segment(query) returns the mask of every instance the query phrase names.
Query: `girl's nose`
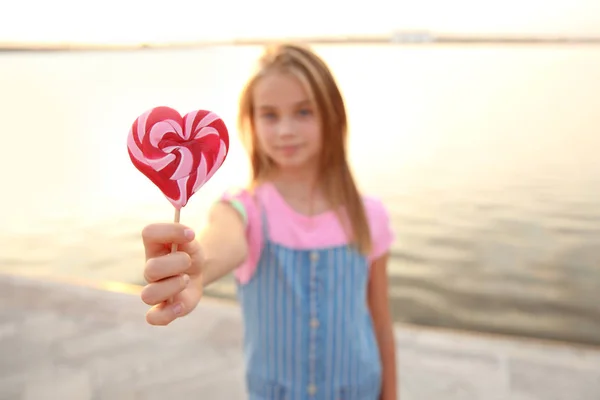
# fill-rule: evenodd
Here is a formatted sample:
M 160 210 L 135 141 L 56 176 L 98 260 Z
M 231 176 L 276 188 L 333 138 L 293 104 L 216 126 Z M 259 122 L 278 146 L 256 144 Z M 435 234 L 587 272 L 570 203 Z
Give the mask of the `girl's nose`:
M 278 125 L 278 127 L 277 132 L 279 136 L 286 136 L 293 135 L 294 133 L 294 125 L 292 121 L 288 118 L 284 119 L 281 119 Z

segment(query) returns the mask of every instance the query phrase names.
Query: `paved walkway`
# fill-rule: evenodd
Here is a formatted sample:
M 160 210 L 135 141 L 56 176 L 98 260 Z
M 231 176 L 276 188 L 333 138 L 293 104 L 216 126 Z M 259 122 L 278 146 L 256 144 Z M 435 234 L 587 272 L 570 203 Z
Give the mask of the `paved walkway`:
M 227 400 L 244 399 L 239 309 L 227 303 L 207 299 L 193 314 L 168 327 L 150 327 L 144 320 L 146 306 L 140 301 L 135 288 L 129 292 L 126 286 L 117 284 L 101 288 L 13 276 L 0 275 L 0 399 L 122 400 L 187 399 Z M 397 326 L 401 400 L 600 400 L 600 349 L 556 345 L 528 340 L 518 341 L 482 335 Z

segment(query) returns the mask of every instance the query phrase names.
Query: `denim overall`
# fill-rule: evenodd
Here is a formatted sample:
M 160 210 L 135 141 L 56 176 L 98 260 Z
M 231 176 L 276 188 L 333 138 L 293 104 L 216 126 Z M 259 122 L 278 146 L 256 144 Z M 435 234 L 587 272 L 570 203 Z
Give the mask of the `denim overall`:
M 313 250 L 295 250 L 270 241 L 266 213 L 262 208 L 264 247 L 253 277 L 245 284 L 238 284 L 238 294 L 245 324 L 244 343 L 246 362 L 246 383 L 249 400 L 378 400 L 381 384 L 381 363 L 366 296 L 369 268 L 367 259 L 349 245 Z

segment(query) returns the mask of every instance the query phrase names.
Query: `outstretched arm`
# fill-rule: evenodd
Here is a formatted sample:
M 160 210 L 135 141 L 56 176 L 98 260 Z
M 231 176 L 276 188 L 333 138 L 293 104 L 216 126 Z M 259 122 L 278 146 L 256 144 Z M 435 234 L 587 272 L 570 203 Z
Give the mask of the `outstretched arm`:
M 146 319 L 150 325 L 167 325 L 176 319 L 190 313 L 198 304 L 205 286 L 230 272 L 243 262 L 247 253 L 247 244 L 243 219 L 229 204 L 219 203 L 211 208 L 207 224 L 199 235 L 196 235 L 185 226 L 177 223 L 166 223 L 150 224 L 143 229 L 142 234 L 146 261 L 144 276 L 148 284 L 142 290 L 141 297 L 144 302 L 152 307 L 147 312 Z M 179 244 L 178 251 L 173 253 L 170 250 L 173 243 Z
M 248 246 L 245 234 L 245 228 L 243 220 L 240 214 L 229 204 L 225 202 L 218 202 L 214 204 L 209 212 L 207 224 L 203 229 L 198 236 L 198 240 L 201 246 L 203 254 L 201 281 L 196 283 L 204 287 L 221 278 L 232 271 L 244 261 L 248 252 Z
M 370 271 L 370 278 L 368 290 L 368 300 L 370 309 L 374 324 L 375 332 L 378 344 L 383 370 L 382 390 L 380 400 L 397 400 L 397 376 L 396 363 L 395 340 L 391 315 L 390 316 L 387 267 L 388 261 L 388 254 L 385 254 L 372 263 Z

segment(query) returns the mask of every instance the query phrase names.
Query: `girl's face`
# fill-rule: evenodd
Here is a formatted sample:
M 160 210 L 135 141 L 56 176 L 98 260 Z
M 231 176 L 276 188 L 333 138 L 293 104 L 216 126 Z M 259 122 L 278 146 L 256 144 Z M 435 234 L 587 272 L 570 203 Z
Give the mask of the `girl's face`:
M 295 169 L 307 167 L 313 168 L 317 165 L 322 145 L 322 135 L 319 116 L 315 107 L 300 80 L 290 73 L 270 73 L 259 79 L 254 88 L 253 93 L 255 131 L 259 143 L 260 149 L 274 161 L 278 168 L 285 169 Z

